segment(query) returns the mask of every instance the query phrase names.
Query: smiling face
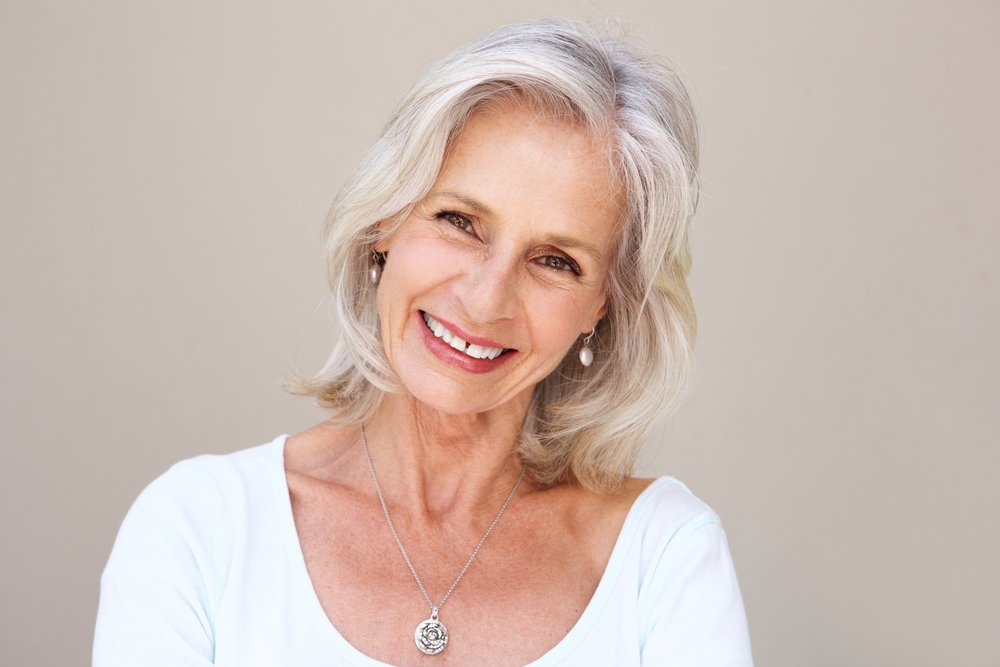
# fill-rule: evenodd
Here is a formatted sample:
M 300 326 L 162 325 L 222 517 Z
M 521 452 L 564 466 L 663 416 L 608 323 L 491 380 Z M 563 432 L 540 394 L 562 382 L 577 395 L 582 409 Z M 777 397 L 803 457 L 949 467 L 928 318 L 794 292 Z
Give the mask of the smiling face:
M 377 292 L 384 352 L 407 391 L 425 405 L 449 414 L 484 412 L 520 397 L 525 403 L 535 385 L 555 369 L 579 335 L 590 331 L 604 314 L 606 278 L 621 210 L 607 156 L 607 144 L 566 119 L 550 116 L 507 102 L 476 111 L 451 144 L 432 190 L 378 249 L 390 251 Z

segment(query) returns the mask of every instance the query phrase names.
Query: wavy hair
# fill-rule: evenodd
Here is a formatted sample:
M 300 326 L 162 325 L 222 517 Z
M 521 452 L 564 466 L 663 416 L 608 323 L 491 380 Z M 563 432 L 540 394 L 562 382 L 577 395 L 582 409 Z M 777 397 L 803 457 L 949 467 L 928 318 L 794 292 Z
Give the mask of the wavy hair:
M 288 388 L 294 393 L 313 396 L 339 423 L 362 422 L 372 417 L 384 393 L 402 390 L 382 351 L 373 287 L 367 277 L 373 244 L 393 232 L 434 184 L 450 142 L 477 107 L 513 96 L 552 113 L 566 115 L 608 141 L 611 165 L 623 195 L 624 212 L 606 287 L 608 308 L 590 345 L 596 351 L 593 365 L 585 369 L 571 353 L 535 388 L 517 451 L 528 474 L 543 487 L 571 481 L 601 493 L 615 489 L 633 468 L 641 445 L 654 422 L 672 413 L 686 393 L 696 328 L 694 309 L 687 283 L 690 261 L 688 227 L 697 203 L 697 126 L 690 99 L 677 73 L 671 67 L 587 26 L 558 20 L 508 25 L 460 48 L 428 70 L 407 94 L 354 176 L 333 201 L 324 234 L 329 278 L 341 331 L 328 361 L 314 377 L 293 379 Z

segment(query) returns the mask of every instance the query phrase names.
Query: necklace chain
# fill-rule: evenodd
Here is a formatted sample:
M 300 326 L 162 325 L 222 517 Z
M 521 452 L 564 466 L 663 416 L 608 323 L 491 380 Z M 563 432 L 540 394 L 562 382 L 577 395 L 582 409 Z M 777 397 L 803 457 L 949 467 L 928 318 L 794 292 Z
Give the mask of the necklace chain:
M 363 449 L 368 466 L 381 507 L 390 530 L 407 566 L 426 602 L 432 610 L 432 618 L 436 619 L 438 610 L 444 605 L 466 573 L 486 540 L 497 524 L 513 498 L 524 476 L 524 469 L 522 468 L 517 480 L 495 517 L 479 541 L 469 558 L 448 590 L 439 603 L 435 605 L 415 569 L 402 543 L 391 517 L 378 480 L 366 440 L 364 425 L 360 429 Z

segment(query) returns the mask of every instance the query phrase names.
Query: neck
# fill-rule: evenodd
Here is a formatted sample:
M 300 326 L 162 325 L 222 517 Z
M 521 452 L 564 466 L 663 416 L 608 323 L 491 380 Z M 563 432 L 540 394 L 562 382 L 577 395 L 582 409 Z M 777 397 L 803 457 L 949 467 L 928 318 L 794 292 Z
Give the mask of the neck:
M 407 396 L 387 394 L 375 415 L 364 428 L 373 463 L 387 502 L 396 509 L 432 521 L 440 521 L 446 518 L 477 522 L 484 515 L 495 513 L 519 476 L 521 467 L 514 452 L 527 407 L 527 400 L 514 400 L 490 412 L 467 415 L 447 415 L 428 408 Z

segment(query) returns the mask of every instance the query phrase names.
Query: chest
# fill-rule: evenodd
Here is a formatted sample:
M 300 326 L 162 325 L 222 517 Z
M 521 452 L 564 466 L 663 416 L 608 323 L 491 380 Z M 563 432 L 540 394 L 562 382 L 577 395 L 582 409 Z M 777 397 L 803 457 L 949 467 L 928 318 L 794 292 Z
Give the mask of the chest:
M 300 493 L 290 484 L 294 518 L 305 564 L 317 598 L 332 625 L 351 645 L 369 657 L 395 665 L 458 664 L 524 665 L 542 655 L 565 637 L 583 613 L 599 583 L 623 517 L 598 515 L 591 524 L 582 526 L 558 508 L 512 507 L 493 531 L 440 610 L 439 621 L 448 629 L 448 647 L 436 656 L 423 656 L 414 645 L 414 629 L 430 616 L 430 608 L 407 565 L 380 511 L 370 505 Z M 439 605 L 474 551 L 478 537 L 444 529 L 422 533 L 421 527 L 397 521 L 398 534 L 431 601 Z

